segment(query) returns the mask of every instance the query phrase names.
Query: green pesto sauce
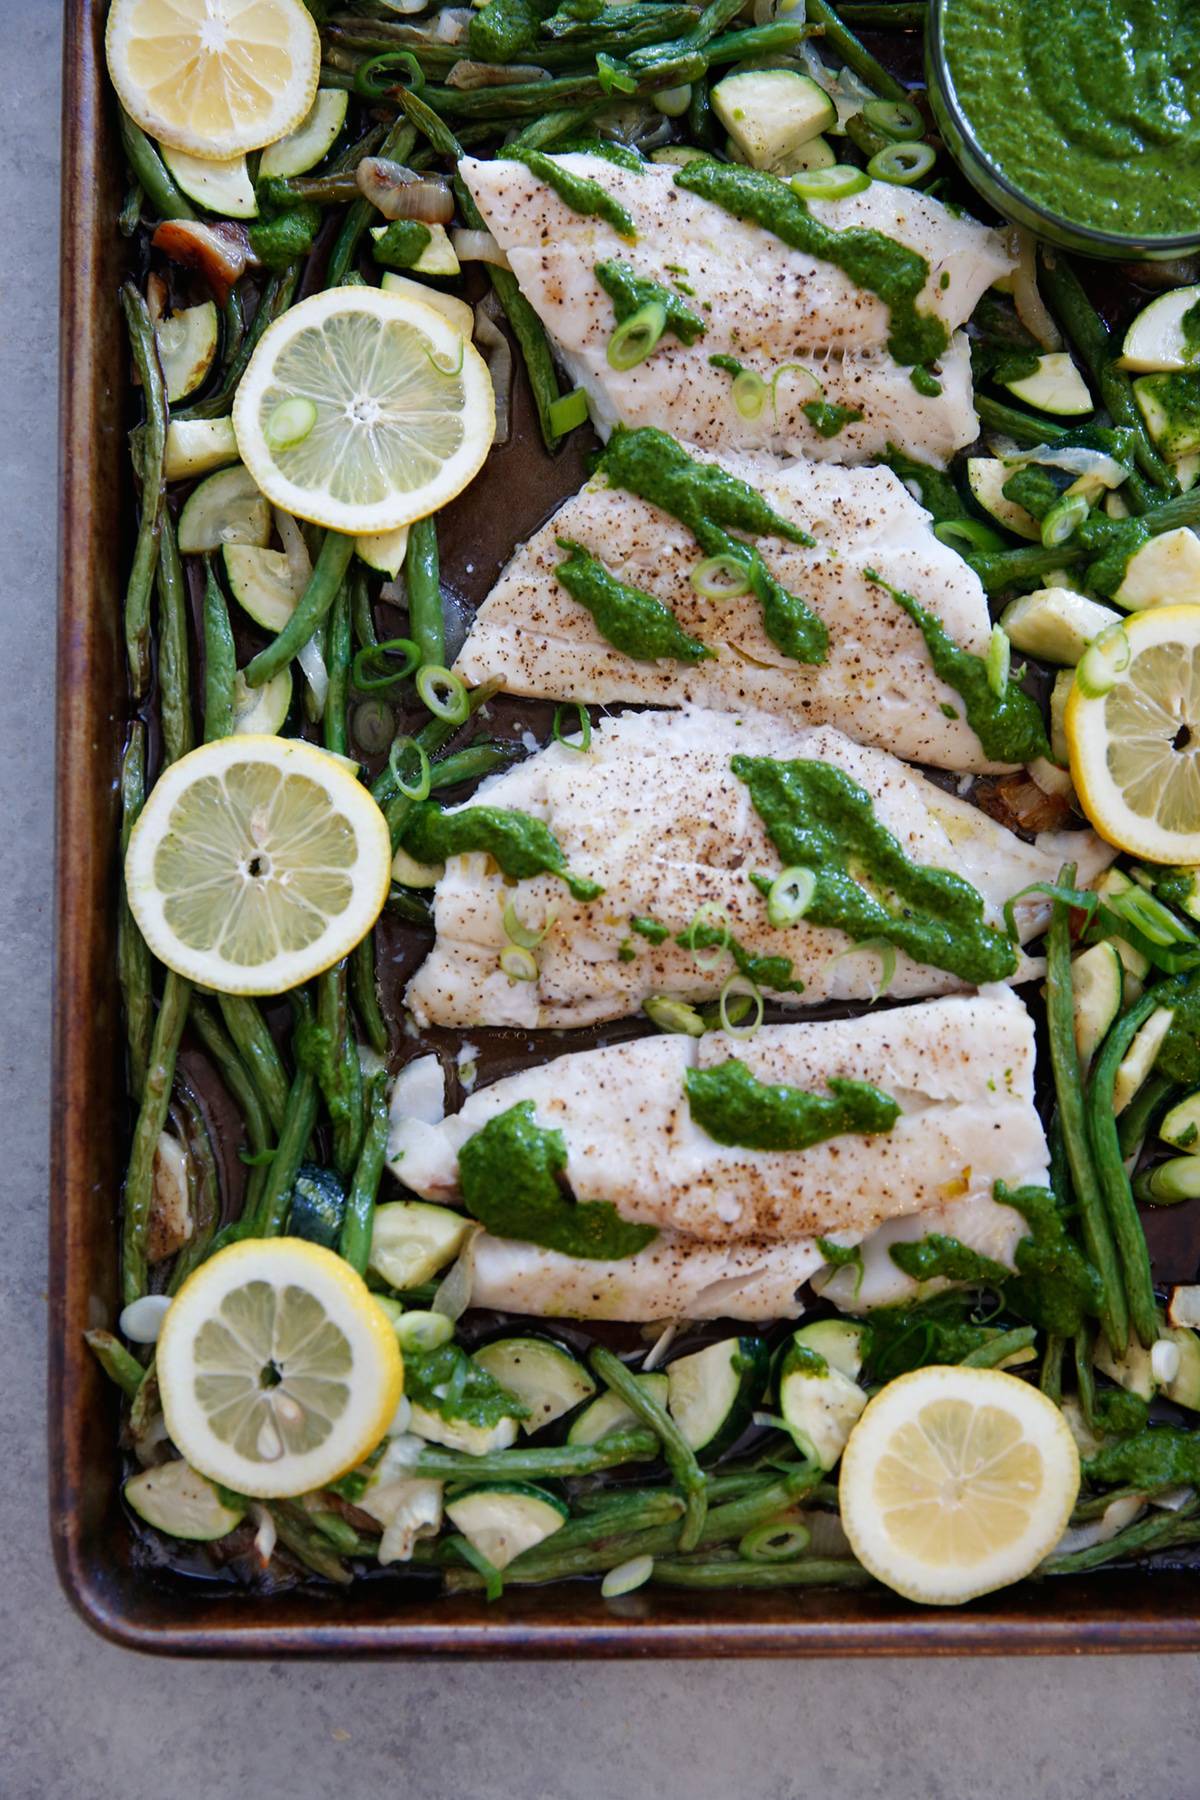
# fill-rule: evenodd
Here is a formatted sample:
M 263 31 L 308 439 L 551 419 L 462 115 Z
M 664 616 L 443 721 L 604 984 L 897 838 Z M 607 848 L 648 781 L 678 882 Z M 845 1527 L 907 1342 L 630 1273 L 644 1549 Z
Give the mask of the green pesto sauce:
M 1056 1195 L 1049 1189 L 1032 1185 L 1009 1190 L 1004 1182 L 995 1183 L 994 1200 L 1017 1210 L 1029 1226 L 1028 1234 L 1020 1239 L 1013 1254 L 1019 1276 L 1006 1278 L 1005 1301 L 1024 1318 L 1045 1331 L 1065 1338 L 1081 1330 L 1086 1317 L 1098 1314 L 1103 1297 L 1100 1277 L 1067 1233 Z
M 437 864 L 456 854 L 480 851 L 490 854 L 505 873 L 517 879 L 528 879 L 545 872 L 559 876 L 576 899 L 589 902 L 604 892 L 596 882 L 575 875 L 567 868 L 559 842 L 543 822 L 516 809 L 472 805 L 454 813 L 445 813 L 432 801 L 416 802 L 405 824 L 401 839 L 403 846 L 419 863 Z
M 1200 370 L 1188 369 L 1149 375 L 1141 378 L 1141 390 L 1151 396 L 1164 415 L 1164 424 L 1158 428 L 1161 448 L 1167 456 L 1186 454 L 1195 449 L 1200 433 Z
M 1030 464 L 1018 468 L 1004 483 L 1001 490 L 1005 498 L 1021 506 L 1039 521 L 1059 499 L 1063 490 L 1048 468 Z M 1063 486 L 1070 482 L 1068 477 Z
M 997 1286 L 1006 1280 L 1009 1272 L 1003 1265 L 977 1252 L 953 1237 L 940 1233 L 930 1233 L 921 1240 L 892 1244 L 889 1254 L 900 1271 L 912 1279 L 922 1282 L 938 1278 Z
M 308 254 L 321 225 L 323 216 L 319 208 L 310 202 L 302 202 L 290 210 L 272 219 L 256 221 L 248 226 L 248 235 L 253 254 L 263 266 L 275 270 L 286 268 L 293 261 Z
M 998 696 L 989 682 L 985 660 L 958 647 L 937 618 L 913 597 L 883 581 L 873 570 L 866 570 L 867 577 L 885 589 L 921 630 L 936 673 L 958 692 L 963 701 L 967 720 L 976 734 L 986 755 L 995 761 L 1018 764 L 1051 754 L 1042 714 L 1035 700 L 1010 680 Z
M 809 1345 L 797 1343 L 794 1339 L 784 1354 L 779 1371 L 781 1378 L 796 1374 L 807 1378 L 822 1379 L 829 1377 L 829 1366 L 827 1360 Z
M 709 365 L 729 374 L 736 379 L 740 375 L 748 372 L 745 366 L 735 357 L 726 353 L 716 353 L 708 357 Z
M 670 934 L 670 927 L 648 915 L 635 915 L 630 918 L 631 929 L 653 944 L 662 944 Z
M 924 397 L 935 398 L 942 394 L 942 384 L 928 368 L 918 365 L 913 367 L 910 378 L 913 388 Z
M 559 546 L 570 553 L 567 559 L 557 565 L 555 572 L 558 580 L 591 615 L 602 637 L 621 652 L 637 660 L 669 659 L 690 664 L 713 657 L 714 651 L 685 632 L 672 610 L 653 596 L 614 575 L 584 547 L 572 541 L 558 539 Z
M 535 150 L 517 152 L 516 157 L 540 180 L 546 183 L 568 207 L 583 215 L 601 217 L 621 236 L 635 242 L 637 235 L 631 216 L 625 208 L 597 182 L 588 177 L 573 173 L 552 157 Z
M 404 1388 L 406 1396 L 414 1403 L 449 1420 L 463 1421 L 478 1426 L 492 1426 L 506 1417 L 529 1418 L 529 1408 L 500 1384 L 456 1343 L 450 1342 L 432 1351 L 404 1354 Z
M 850 1246 L 840 1245 L 824 1237 L 818 1236 L 815 1240 L 817 1247 L 827 1263 L 836 1268 L 855 1266 L 861 1269 L 863 1264 L 863 1255 L 861 1243 Z
M 728 950 L 738 971 L 759 987 L 777 991 L 804 992 L 805 984 L 802 980 L 793 978 L 794 965 L 791 959 L 776 955 L 758 955 L 747 950 L 738 939 L 719 927 L 702 923 L 690 926 L 677 935 L 675 941 L 681 947 L 693 952 L 719 948 Z
M 801 410 L 810 423 L 822 438 L 829 439 L 837 436 L 847 424 L 861 420 L 863 416 L 861 409 L 821 400 L 813 400 L 802 404 Z
M 1160 1425 L 1140 1430 L 1125 1440 L 1105 1447 L 1082 1465 L 1086 1479 L 1102 1485 L 1129 1485 L 1143 1491 L 1200 1483 L 1200 1433 L 1173 1426 Z
M 947 0 L 941 17 L 945 55 L 956 100 L 984 156 L 1022 195 L 1077 224 L 1130 236 L 1181 235 L 1200 226 L 1200 16 L 1192 0 Z
M 896 361 L 906 366 L 935 362 L 948 345 L 949 334 L 938 317 L 918 310 L 916 302 L 929 276 L 929 265 L 923 257 L 876 230 L 858 227 L 836 230 L 817 221 L 802 198 L 772 174 L 708 160 L 695 160 L 675 172 L 676 185 L 716 204 L 737 217 L 757 223 L 793 248 L 836 265 L 858 286 L 876 295 L 890 312 L 889 350 Z
M 1191 359 L 1200 359 L 1200 301 L 1196 301 L 1181 317 L 1180 324 L 1185 349 Z
M 384 267 L 398 269 L 410 267 L 417 262 L 431 241 L 432 234 L 427 226 L 415 220 L 397 219 L 390 223 L 379 239 L 372 241 L 372 253 L 375 261 Z
M 561 1131 L 541 1129 L 535 1122 L 533 1101 L 523 1101 L 492 1119 L 462 1145 L 458 1158 L 459 1182 L 466 1209 L 494 1235 L 535 1243 L 566 1255 L 599 1260 L 619 1260 L 639 1252 L 657 1236 L 656 1227 L 625 1222 L 610 1202 L 574 1201 L 561 1181 L 567 1164 L 567 1146 Z
M 816 890 L 805 917 L 809 923 L 840 929 L 857 942 L 880 937 L 909 954 L 918 963 L 945 969 L 974 984 L 1006 978 L 1016 969 L 1016 954 L 1006 935 L 985 923 L 982 896 L 957 874 L 911 862 L 894 836 L 876 819 L 869 794 L 841 770 L 818 761 L 782 761 L 738 755 L 732 760 L 733 771 L 749 788 L 753 804 L 785 866 L 807 866 L 816 876 Z
M 646 162 L 637 152 L 629 147 L 595 135 L 589 136 L 581 134 L 566 139 L 556 144 L 555 155 L 559 156 L 571 153 L 583 153 L 599 157 L 631 172 L 640 173 L 646 169 Z
M 797 1151 L 842 1134 L 876 1134 L 890 1131 L 901 1111 L 896 1100 L 867 1083 L 830 1077 L 826 1096 L 783 1085 L 763 1084 L 738 1058 L 731 1058 L 709 1069 L 689 1069 L 685 1074 L 685 1087 L 692 1119 L 718 1143 L 759 1150 Z
M 970 1317 L 975 1298 L 954 1290 L 927 1301 L 871 1310 L 865 1357 L 870 1386 L 881 1385 L 910 1370 L 932 1364 L 956 1364 L 991 1340 L 992 1331 L 978 1324 Z
M 757 536 L 774 536 L 808 546 L 814 542 L 810 534 L 775 512 L 753 487 L 714 464 L 695 460 L 669 435 L 653 427 L 631 429 L 617 426 L 597 465 L 612 483 L 669 512 L 687 527 L 706 556 L 724 555 L 742 568 L 761 607 L 766 634 L 785 654 L 801 662 L 822 662 L 827 656 L 828 634 L 824 624 L 802 599 L 783 588 L 768 571 L 756 547 L 731 534 L 736 530 Z
M 1200 972 L 1181 976 L 1161 988 L 1162 1004 L 1172 1006 L 1174 1015 L 1161 1045 L 1154 1065 L 1155 1069 L 1190 1088 L 1200 1085 Z
M 666 315 L 666 329 L 686 345 L 692 345 L 706 330 L 706 324 L 692 312 L 680 295 L 649 278 L 639 277 L 629 263 L 619 259 L 610 259 L 595 265 L 596 279 L 613 301 L 615 317 L 619 325 L 646 305 L 656 303 L 662 306 Z
M 908 488 L 915 487 L 921 504 L 932 516 L 935 523 L 968 518 L 970 515 L 951 477 L 933 467 L 917 462 L 890 443 L 884 460 L 888 466 Z
M 636 948 L 627 937 L 618 945 L 618 960 L 622 963 L 628 964 L 636 960 L 637 953 Z

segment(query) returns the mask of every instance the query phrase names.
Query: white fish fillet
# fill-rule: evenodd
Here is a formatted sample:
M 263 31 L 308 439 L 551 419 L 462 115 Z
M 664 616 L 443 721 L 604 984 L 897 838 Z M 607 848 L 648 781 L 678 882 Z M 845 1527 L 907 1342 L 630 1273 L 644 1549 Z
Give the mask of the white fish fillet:
M 703 558 L 690 532 L 672 516 L 596 477 L 518 548 L 478 613 L 453 668 L 470 685 L 497 676 L 509 692 L 599 703 L 631 701 L 769 711 L 805 725 L 831 724 L 904 757 L 962 771 L 995 769 L 962 714 L 961 697 L 935 674 L 921 631 L 887 592 L 866 577 L 868 569 L 917 597 L 965 651 L 986 656 L 991 628 L 983 587 L 964 559 L 933 536 L 926 512 L 887 468 L 856 469 L 725 456 L 709 459 L 751 483 L 778 514 L 804 527 L 817 540 L 811 548 L 768 537 L 758 543 L 766 565 L 785 588 L 803 598 L 829 628 L 828 660 L 810 665 L 788 658 L 765 634 L 759 601 L 751 594 L 714 603 L 699 596 L 688 578 Z M 602 637 L 591 615 L 553 573 L 564 557 L 559 538 L 581 543 L 620 577 L 671 607 L 684 630 L 716 651 L 715 658 L 694 663 L 634 660 Z
M 557 158 L 567 170 L 597 182 L 627 209 L 637 229 L 637 242 L 627 241 L 601 218 L 576 213 L 519 162 L 463 159 L 460 169 L 529 302 L 539 314 L 575 380 L 587 388 L 602 433 L 617 422 L 660 425 L 707 448 L 756 448 L 838 461 L 860 461 L 881 455 L 890 442 L 921 460 L 944 460 L 976 437 L 967 346 L 960 334 L 939 364 L 942 394 L 923 397 L 887 352 L 889 308 L 832 264 L 788 247 L 781 239 L 674 185 L 674 169 L 656 164 L 635 172 L 587 154 Z M 952 330 L 969 316 L 982 292 L 1012 266 L 997 234 L 914 191 L 875 181 L 858 195 L 809 203 L 814 217 L 835 229 L 868 226 L 922 254 L 931 272 L 917 304 Z M 688 305 L 707 327 L 691 348 L 668 335 L 644 362 L 625 372 L 611 369 L 605 354 L 615 323 L 612 299 L 594 278 L 595 263 L 616 257 L 665 287 L 685 283 Z M 818 395 L 812 381 L 794 373 L 780 379 L 773 399 L 755 421 L 743 418 L 732 402 L 730 376 L 708 362 L 715 353 L 730 355 L 770 383 L 785 363 L 812 368 L 827 401 L 863 409 L 863 419 L 824 439 L 801 409 Z
M 998 1178 L 1013 1184 L 1045 1180 L 1048 1150 L 1033 1099 L 1034 1036 L 1031 1019 L 1010 989 L 998 988 L 858 1018 L 764 1027 L 749 1041 L 714 1032 L 698 1039 L 666 1034 L 558 1058 L 472 1093 L 459 1113 L 436 1124 L 395 1114 L 389 1150 L 390 1164 L 407 1187 L 432 1200 L 452 1200 L 457 1191 L 457 1151 L 485 1122 L 524 1100 L 532 1100 L 539 1125 L 562 1130 L 567 1150 L 566 1178 L 578 1198 L 613 1202 L 622 1216 L 725 1249 L 740 1243 L 789 1243 L 835 1232 L 862 1238 L 889 1219 L 943 1208 L 949 1200 L 988 1199 Z M 833 1075 L 870 1082 L 895 1098 L 902 1110 L 890 1133 L 843 1136 L 795 1152 L 769 1152 L 719 1145 L 693 1121 L 684 1090 L 685 1071 L 718 1066 L 731 1056 L 739 1058 L 760 1081 L 822 1092 Z
M 1047 834 L 1032 845 L 884 752 L 860 747 L 829 727 L 805 731 L 763 715 L 735 715 L 697 710 L 627 714 L 598 724 L 587 753 L 557 743 L 484 785 L 474 800 L 525 811 L 550 824 L 571 868 L 600 882 L 606 891 L 592 904 L 575 902 L 559 879 L 546 875 L 512 885 L 482 852 L 453 857 L 436 887 L 436 944 L 408 987 L 407 1002 L 421 1025 L 558 1027 L 583 1025 L 634 1013 L 651 994 L 696 999 L 715 998 L 734 966 L 730 955 L 707 955 L 708 970 L 672 938 L 687 929 L 702 902 L 724 906 L 733 934 L 751 954 L 790 957 L 805 991 L 775 996 L 788 1006 L 873 998 L 880 976 L 880 958 L 870 951 L 847 955 L 852 941 L 838 930 L 805 924 L 773 929 L 749 872 L 777 873 L 782 863 L 730 761 L 735 754 L 820 760 L 842 769 L 873 796 L 877 818 L 898 838 L 910 859 L 958 872 L 982 893 L 989 922 L 1001 926 L 1004 901 L 1034 882 L 1053 880 L 1065 860 L 1077 861 L 1081 881 L 1091 880 L 1114 853 L 1091 831 Z M 505 946 L 504 907 L 511 900 L 522 923 L 539 931 L 553 913 L 556 921 L 536 951 L 538 980 L 514 983 L 498 967 Z M 967 985 L 953 975 L 898 955 L 889 994 L 895 998 L 950 992 Z M 671 937 L 658 946 L 631 932 L 630 917 L 648 915 L 670 927 Z M 1017 911 L 1024 938 L 1045 928 L 1046 905 L 1034 898 Z M 634 950 L 632 961 L 619 959 L 622 944 Z

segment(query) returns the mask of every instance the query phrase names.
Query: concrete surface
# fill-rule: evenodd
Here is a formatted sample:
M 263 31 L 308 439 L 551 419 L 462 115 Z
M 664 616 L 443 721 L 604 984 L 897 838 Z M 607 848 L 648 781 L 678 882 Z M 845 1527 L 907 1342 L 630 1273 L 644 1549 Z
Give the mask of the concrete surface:
M 0 0 L 0 529 L 0 859 L 0 1134 L 6 1170 L 0 1284 L 0 1797 L 4 1800 L 300 1800 L 412 1794 L 426 1800 L 786 1800 L 819 1793 L 828 1800 L 970 1800 L 1007 1794 L 1041 1800 L 1200 1799 L 1200 1665 L 1187 1659 L 596 1666 L 177 1666 L 116 1651 L 88 1634 L 59 1594 L 48 1549 L 44 1501 L 43 1370 L 51 790 L 55 495 L 54 397 L 59 25 L 51 0 Z

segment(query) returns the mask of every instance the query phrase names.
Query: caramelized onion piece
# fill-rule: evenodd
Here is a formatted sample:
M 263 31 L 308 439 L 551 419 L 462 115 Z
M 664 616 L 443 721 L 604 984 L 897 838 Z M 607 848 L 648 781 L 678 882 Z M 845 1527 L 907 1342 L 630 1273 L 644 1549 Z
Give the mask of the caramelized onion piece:
M 497 325 L 494 312 L 497 304 L 491 293 L 475 307 L 475 338 L 485 357 L 493 385 L 495 404 L 495 444 L 504 444 L 509 440 L 513 365 L 512 350 L 507 338 Z
M 452 244 L 460 262 L 480 261 L 505 269 L 510 268 L 507 256 L 490 231 L 475 229 L 459 229 L 451 233 Z
M 1047 793 L 1025 770 L 978 783 L 972 798 L 986 814 L 1010 829 L 1028 836 L 1061 829 L 1069 822 L 1073 811 L 1072 797 L 1069 792 Z
M 207 282 L 219 304 L 223 306 L 231 289 L 254 260 L 246 227 L 225 221 L 210 224 L 189 220 L 170 220 L 159 224 L 151 242 L 173 261 L 195 268 Z
M 550 80 L 549 72 L 540 66 L 512 64 L 492 64 L 464 59 L 454 63 L 445 78 L 446 86 L 467 91 L 484 87 L 536 83 Z
M 356 171 L 356 180 L 360 192 L 389 220 L 406 219 L 427 223 L 447 224 L 453 216 L 454 204 L 452 191 L 447 181 L 440 177 L 420 175 L 403 165 L 383 158 L 369 157 L 359 162 Z

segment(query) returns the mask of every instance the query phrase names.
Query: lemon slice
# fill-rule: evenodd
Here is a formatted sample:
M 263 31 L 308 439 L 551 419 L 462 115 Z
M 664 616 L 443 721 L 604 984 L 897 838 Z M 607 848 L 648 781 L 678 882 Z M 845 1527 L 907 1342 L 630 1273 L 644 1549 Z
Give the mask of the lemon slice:
M 1080 1482 L 1079 1454 L 1063 1414 L 1039 1389 L 997 1370 L 932 1365 L 895 1379 L 870 1401 L 851 1432 L 841 1463 L 839 1494 L 842 1521 L 856 1556 L 875 1577 L 908 1599 L 928 1604 L 956 1604 L 1019 1580 L 1034 1569 L 1059 1541 L 1074 1505 Z
M 1200 863 L 1200 605 L 1150 607 L 1111 629 L 1085 653 L 1067 702 L 1064 720 L 1072 778 L 1084 810 L 1100 834 L 1112 844 L 1152 862 L 1187 864 Z
M 227 161 L 291 133 L 307 116 L 316 96 L 320 67 L 320 43 L 316 25 L 302 0 L 113 0 L 106 29 L 106 52 L 111 79 L 124 108 L 139 126 L 166 146 L 206 160 Z
M 255 1497 L 294 1496 L 325 1485 L 361 1461 L 385 1435 L 403 1392 L 403 1364 L 394 1330 L 358 1274 L 335 1253 L 304 1239 L 249 1239 L 218 1252 L 189 1277 L 167 1311 L 157 1344 L 156 1367 L 167 1432 L 191 1468 L 228 1488 Z
M 124 872 L 129 903 L 149 947 L 168 967 L 208 987 L 226 993 L 273 994 L 298 986 L 349 952 L 374 924 L 387 895 L 392 851 L 386 821 L 365 786 L 325 752 L 300 740 L 249 734 L 209 742 L 168 767 L 154 787 L 130 839 Z
M 239 385 L 232 418 L 241 455 L 262 491 L 287 512 L 351 535 L 391 532 L 443 506 L 469 483 L 485 461 L 495 430 L 493 390 L 486 363 L 458 329 L 433 308 L 409 297 L 362 286 L 330 289 L 289 309 L 265 332 Z M 302 418 L 305 429 L 295 436 L 295 420 Z

